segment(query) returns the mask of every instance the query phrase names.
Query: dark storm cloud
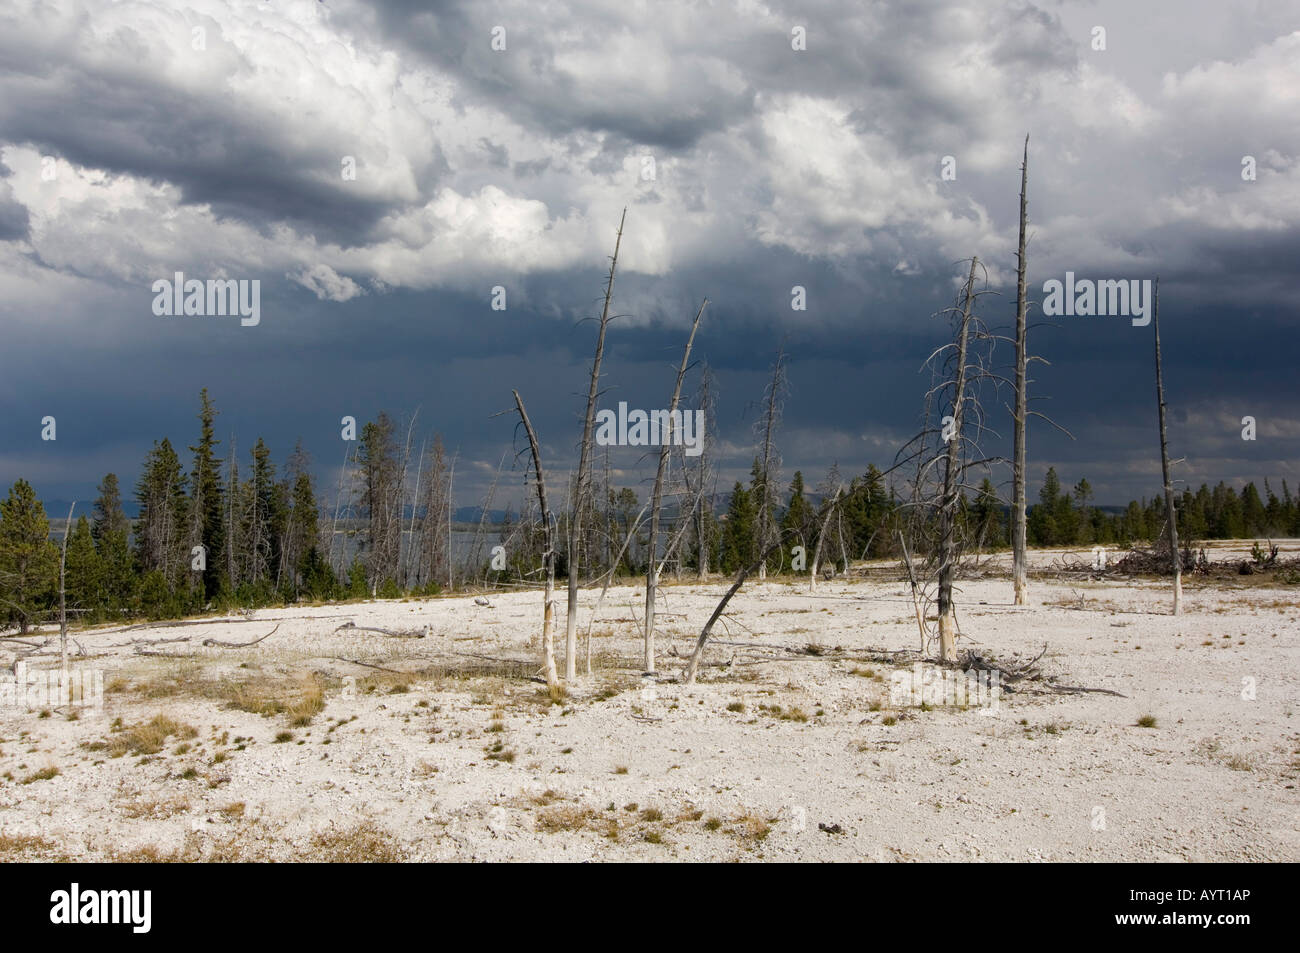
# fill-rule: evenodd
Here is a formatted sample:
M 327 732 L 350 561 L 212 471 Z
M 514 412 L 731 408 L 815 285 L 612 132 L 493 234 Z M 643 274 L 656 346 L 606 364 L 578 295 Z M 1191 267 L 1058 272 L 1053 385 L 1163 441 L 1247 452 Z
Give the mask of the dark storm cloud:
M 15 198 L 12 188 L 6 180 L 13 172 L 0 162 L 0 241 L 12 241 L 25 239 L 28 235 L 30 218 L 27 208 Z
M 299 436 L 314 455 L 325 493 L 343 455 L 339 417 L 415 413 L 420 434 L 439 430 L 465 463 L 462 504 L 481 496 L 511 439 L 509 389 L 523 393 L 558 475 L 570 466 L 594 326 L 619 210 L 630 207 L 605 373 L 606 399 L 663 405 L 686 325 L 703 296 L 712 299 L 694 354 L 716 371 L 723 486 L 748 474 L 754 416 L 778 347 L 788 352 L 789 393 L 781 432 L 787 466 L 815 484 L 834 462 L 848 474 L 888 464 L 913 430 L 929 376 L 918 365 L 942 341 L 961 256 L 979 253 L 1002 296 L 985 299 L 989 324 L 1011 324 L 1019 152 L 1026 131 L 1031 138 L 1031 295 L 1066 270 L 1099 277 L 1159 277 L 1174 449 L 1188 481 L 1295 475 L 1300 395 L 1288 382 L 1300 360 L 1293 286 L 1300 214 L 1300 133 L 1293 121 L 1299 8 L 1236 24 L 1212 4 L 1159 4 L 1142 20 L 1111 4 L 943 3 L 704 5 L 396 3 L 121 5 L 65 0 L 0 15 L 0 149 L 11 174 L 0 179 L 5 347 L 26 356 L 0 379 L 0 483 L 28 475 L 46 495 L 80 499 L 106 469 L 132 476 L 153 438 L 192 441 L 198 386 L 210 386 L 221 412 L 218 431 L 244 453 L 262 435 L 282 460 Z M 1031 424 L 1031 479 L 1053 464 L 1069 483 L 1086 476 L 1106 503 L 1154 491 L 1150 333 L 1118 318 L 1070 319 L 1035 331 L 1038 405 L 1075 435 Z M 262 280 L 264 321 L 255 329 L 205 318 L 156 318 L 149 309 L 149 281 L 176 271 Z M 1109 25 L 1112 51 L 1088 49 L 1092 21 Z M 1197 19 L 1222 35 L 1221 45 L 1187 43 Z M 1233 424 L 1253 412 L 1261 439 L 1246 445 Z M 58 444 L 38 441 L 42 415 L 59 416 Z M 58 157 L 58 181 L 40 180 L 42 155 Z M 636 453 L 613 461 L 639 487 Z M 506 312 L 488 306 L 496 285 L 510 292 Z M 1258 159 L 1257 182 L 1239 175 L 1245 154 Z M 807 51 L 791 50 L 792 27 L 806 28 Z M 939 179 L 943 156 L 956 158 L 956 180 Z M 806 290 L 807 311 L 791 311 L 792 287 Z M 206 51 L 192 50 L 191 30 L 206 27 Z M 356 158 L 357 179 L 340 176 L 342 157 Z M 506 52 L 490 47 L 496 25 L 505 26 Z

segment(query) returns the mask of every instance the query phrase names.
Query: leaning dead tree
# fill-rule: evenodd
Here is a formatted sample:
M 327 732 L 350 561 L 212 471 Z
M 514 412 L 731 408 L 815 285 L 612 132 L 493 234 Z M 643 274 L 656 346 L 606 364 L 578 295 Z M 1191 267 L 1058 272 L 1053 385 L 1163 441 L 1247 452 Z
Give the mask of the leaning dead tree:
M 694 319 L 677 374 L 667 416 L 666 427 L 661 429 L 659 458 L 651 500 L 648 548 L 644 637 L 644 672 L 655 673 L 655 602 L 661 568 L 658 561 L 658 539 L 660 527 L 664 480 L 672 444 L 673 425 L 680 417 L 679 404 L 682 385 L 688 368 L 692 347 L 704 310 L 708 303 L 707 297 L 700 306 Z M 697 438 L 703 440 L 703 434 L 696 434 Z
M 621 239 L 626 213 L 624 208 L 620 221 L 613 255 L 611 259 L 590 379 L 578 468 L 574 481 L 568 526 L 567 567 L 568 572 L 567 587 L 565 678 L 571 680 L 576 677 L 577 608 L 579 581 L 579 543 L 581 536 L 580 518 L 591 483 L 593 433 L 601 366 L 607 329 L 611 316 L 610 309 Z
M 923 430 L 900 450 L 894 469 L 911 462 L 916 468 L 909 501 L 903 504 L 907 517 L 907 534 L 912 540 L 911 553 L 924 558 L 923 568 L 917 573 L 911 555 L 906 556 L 917 602 L 936 605 L 938 656 L 945 661 L 955 660 L 958 629 L 954 599 L 955 582 L 967 535 L 966 492 L 977 490 L 967 475 L 973 470 L 987 471 L 999 458 L 984 456 L 979 441 L 988 431 L 979 394 L 983 383 L 1001 381 L 989 368 L 994 337 L 976 314 L 975 306 L 980 293 L 974 289 L 979 260 L 972 257 L 970 271 L 959 297 L 959 305 L 944 312 L 953 320 L 953 340 L 934 351 L 926 361 L 938 381 L 926 394 Z M 919 622 L 928 617 L 928 611 L 918 612 Z M 943 412 L 937 428 L 933 419 Z M 901 541 L 905 553 L 909 552 L 905 541 Z
M 551 513 L 547 502 L 544 472 L 538 442 L 521 398 L 516 389 L 513 393 L 520 420 L 526 432 L 531 453 L 543 528 L 544 538 L 543 567 L 545 579 L 542 643 L 542 664 L 547 685 L 553 694 L 558 690 L 558 678 L 555 661 L 554 644 L 554 606 L 555 550 L 553 537 Z
M 1019 214 L 1019 238 L 1018 245 L 1015 359 L 1013 461 L 1012 541 L 1013 555 L 1014 603 L 1022 606 L 1027 602 L 1026 485 L 1027 353 L 1026 244 L 1027 216 L 1027 150 L 1029 137 L 1025 136 Z
M 686 685 L 694 684 L 703 653 L 711 635 L 713 628 L 723 614 L 728 604 L 750 575 L 784 544 L 787 534 L 779 533 L 776 539 L 766 549 L 761 549 L 757 558 L 739 571 L 732 585 L 724 595 L 707 621 L 697 639 L 696 645 L 688 662 L 683 680 Z
M 1170 470 L 1166 425 L 1166 404 L 1164 395 L 1158 314 L 1158 277 L 1155 282 L 1153 296 L 1154 349 L 1156 391 L 1157 389 L 1162 474 L 1170 555 L 1173 571 L 1173 615 L 1181 613 L 1181 581 L 1182 559 L 1179 549 L 1174 498 Z
M 838 505 L 843 491 L 843 487 L 837 479 L 833 494 L 825 508 L 825 513 L 818 532 L 809 574 L 809 586 L 810 592 L 815 591 L 823 546 L 831 520 L 838 514 Z

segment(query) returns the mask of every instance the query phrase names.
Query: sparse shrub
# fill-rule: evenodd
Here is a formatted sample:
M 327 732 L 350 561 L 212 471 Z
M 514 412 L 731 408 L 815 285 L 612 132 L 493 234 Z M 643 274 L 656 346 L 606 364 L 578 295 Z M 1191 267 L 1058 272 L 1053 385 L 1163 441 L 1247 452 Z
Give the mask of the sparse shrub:
M 113 759 L 129 753 L 139 755 L 152 755 L 161 752 L 169 736 L 187 740 L 197 737 L 199 731 L 190 725 L 179 722 L 166 715 L 158 714 L 148 722 L 128 729 L 115 722 L 114 735 L 102 742 L 86 743 L 82 746 L 89 750 L 105 750 Z

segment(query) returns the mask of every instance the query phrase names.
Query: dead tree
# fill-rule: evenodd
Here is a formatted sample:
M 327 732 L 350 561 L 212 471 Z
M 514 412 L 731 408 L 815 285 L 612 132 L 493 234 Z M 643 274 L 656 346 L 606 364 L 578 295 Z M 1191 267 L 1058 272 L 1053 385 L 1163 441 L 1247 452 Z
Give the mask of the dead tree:
M 779 350 L 766 395 L 766 406 L 762 422 L 762 439 L 756 477 L 758 482 L 758 546 L 761 551 L 768 545 L 773 529 L 772 520 L 774 505 L 772 487 L 778 478 L 775 472 L 780 466 L 779 453 L 774 446 L 774 434 L 780 415 L 780 399 L 784 386 L 784 352 Z M 766 578 L 766 560 L 758 568 L 760 582 Z
M 700 580 L 707 579 L 709 568 L 710 530 L 709 525 L 712 512 L 712 498 L 706 498 L 705 487 L 709 484 L 711 473 L 711 457 L 708 440 L 702 435 L 715 432 L 713 377 L 706 363 L 702 370 L 697 396 L 698 407 L 703 414 L 704 426 L 701 436 L 701 451 L 695 467 L 696 485 L 692 486 L 691 467 L 684 466 L 684 475 L 688 494 L 693 495 L 697 501 L 692 510 L 691 518 L 694 522 L 694 533 L 697 550 L 697 573 Z
M 1158 314 L 1158 277 L 1154 285 L 1153 308 L 1155 376 L 1157 393 L 1163 486 L 1165 499 L 1168 536 L 1173 573 L 1173 615 L 1181 613 L 1181 584 L 1182 558 L 1179 550 L 1175 506 L 1170 470 L 1166 426 L 1166 405 L 1164 395 Z
M 658 564 L 658 537 L 660 525 L 663 487 L 665 474 L 671 449 L 671 438 L 674 417 L 678 415 L 678 407 L 682 385 L 688 367 L 692 347 L 705 308 L 708 302 L 707 297 L 700 306 L 694 319 L 677 374 L 665 425 L 668 432 L 659 432 L 660 448 L 657 470 L 651 498 L 650 525 L 648 547 L 645 624 L 644 631 L 644 672 L 655 673 L 655 643 L 654 638 L 655 604 L 660 568 Z
M 1027 223 L 1027 150 L 1029 136 L 1025 137 L 1020 198 L 1017 285 L 1015 363 L 1015 397 L 1013 449 L 1013 483 L 1012 528 L 1014 599 L 1015 605 L 1025 605 L 1027 600 L 1026 482 L 1027 361 L 1026 235 Z
M 937 603 L 939 657 L 948 662 L 956 658 L 957 625 L 953 595 L 958 567 L 964 544 L 964 527 L 960 518 L 965 491 L 975 489 L 966 476 L 971 469 L 981 468 L 986 471 L 998 458 L 982 456 L 979 443 L 986 429 L 978 385 L 987 381 L 1001 381 L 989 368 L 994 337 L 974 313 L 978 296 L 988 292 L 976 292 L 974 287 L 979 261 L 972 257 L 970 271 L 959 298 L 960 305 L 943 312 L 954 317 L 953 340 L 933 352 L 927 360 L 939 382 L 925 395 L 924 429 L 899 452 L 899 460 L 891 470 L 909 461 L 917 464 L 911 499 L 906 505 L 914 554 L 924 554 L 926 585 L 921 587 L 920 599 Z M 936 405 L 946 411 L 938 428 L 933 426 Z M 917 577 L 909 566 L 909 578 Z
M 839 501 L 843 490 L 842 484 L 837 482 L 819 530 L 810 569 L 810 592 L 815 592 L 823 545 L 832 516 L 836 515 Z
M 61 660 L 60 703 L 70 702 L 70 678 L 68 656 L 68 643 L 66 605 L 66 558 L 69 532 L 71 525 L 71 521 L 76 502 L 74 501 L 70 507 L 61 547 L 59 600 L 60 604 L 60 656 Z
M 598 329 L 597 345 L 591 372 L 577 475 L 573 483 L 573 498 L 570 502 L 570 516 L 568 530 L 568 565 L 565 678 L 571 680 L 576 677 L 576 643 L 579 576 L 579 559 L 580 515 L 585 494 L 589 492 L 594 424 L 600 371 L 607 328 L 611 317 L 610 308 L 620 245 L 626 214 L 626 207 L 621 217 L 614 250 L 609 269 L 603 307 Z
M 421 495 L 419 479 L 417 474 L 417 506 L 413 507 L 412 522 L 418 529 L 418 538 L 414 545 L 417 562 L 415 577 L 417 584 L 426 585 L 439 582 L 445 574 L 442 564 L 449 554 L 444 535 L 449 532 L 449 512 L 450 502 L 447 460 L 441 436 L 435 433 L 432 448 L 427 451 L 428 475 Z M 422 514 L 416 524 L 416 510 L 422 506 Z
M 512 391 L 521 422 L 526 432 L 530 447 L 544 532 L 543 566 L 545 579 L 543 631 L 542 636 L 542 661 L 546 683 L 554 698 L 559 688 L 554 649 L 554 568 L 555 550 L 552 529 L 551 513 L 547 502 L 544 472 L 538 443 L 521 398 L 517 391 Z
M 757 559 L 741 569 L 732 585 L 724 595 L 702 629 L 688 663 L 684 679 L 685 684 L 690 685 L 694 684 L 702 657 L 713 628 L 725 610 L 726 606 L 742 586 L 745 580 L 775 552 L 783 545 L 786 537 L 786 533 L 779 533 L 777 538 L 767 549 L 761 549 Z
M 454 587 L 452 541 L 452 518 L 454 510 L 454 494 L 453 490 L 455 465 L 458 457 L 458 450 L 453 455 L 449 470 L 447 489 L 447 521 L 446 544 L 446 556 L 448 587 L 449 593 Z
M 956 525 L 961 441 L 955 437 L 962 431 L 964 411 L 970 324 L 973 302 L 973 290 L 978 258 L 973 256 L 970 274 L 965 288 L 961 320 L 957 336 L 956 378 L 953 386 L 952 411 L 952 437 L 948 439 L 943 474 L 943 488 L 939 511 L 938 594 L 940 657 L 947 662 L 955 659 L 955 621 L 952 598 L 957 556 Z

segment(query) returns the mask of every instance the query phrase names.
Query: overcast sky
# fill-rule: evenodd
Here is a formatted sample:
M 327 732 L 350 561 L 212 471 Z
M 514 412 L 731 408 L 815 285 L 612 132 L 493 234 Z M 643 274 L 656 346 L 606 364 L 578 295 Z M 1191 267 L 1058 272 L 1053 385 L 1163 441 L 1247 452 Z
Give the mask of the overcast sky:
M 523 448 L 507 415 L 513 387 L 525 397 L 557 480 L 574 460 L 605 272 L 622 208 L 628 212 L 603 382 L 606 404 L 665 407 L 690 318 L 710 298 L 695 353 L 717 373 L 722 486 L 748 473 L 758 401 L 778 346 L 790 355 L 781 437 L 785 480 L 798 467 L 814 485 L 836 460 L 847 476 L 888 463 L 919 422 L 925 357 L 941 342 L 964 259 L 977 254 L 989 268 L 983 317 L 1004 328 L 1013 321 L 1020 149 L 1030 135 L 1030 294 L 1054 277 L 1160 278 L 1162 333 L 1176 475 L 1189 483 L 1300 480 L 1300 2 L 1285 0 L 1102 2 L 468 2 L 7 0 L 0 9 L 0 485 L 25 476 L 45 499 L 88 499 L 105 471 L 133 483 L 153 439 L 192 444 L 200 386 L 215 398 L 223 455 L 233 434 L 242 456 L 261 435 L 281 462 L 301 437 L 329 496 L 345 451 L 339 418 L 388 411 L 459 451 L 457 503 L 476 503 L 503 454 Z M 1071 441 L 1035 419 L 1028 440 L 1032 496 L 1049 464 L 1070 484 L 1086 476 L 1103 504 L 1159 491 L 1151 331 L 1123 317 L 1063 317 L 1032 333 L 1037 404 L 1074 435 Z M 247 328 L 235 316 L 156 316 L 152 284 L 175 274 L 261 281 L 261 323 Z M 627 453 L 614 480 L 643 492 L 653 466 Z M 1241 440 L 1244 415 L 1257 418 L 1257 441 Z M 45 415 L 57 418 L 57 440 L 40 439 Z M 791 310 L 793 286 L 806 288 L 807 310 Z M 506 311 L 491 309 L 493 287 L 506 288 Z M 995 406 L 991 423 L 1009 436 L 1007 413 Z

